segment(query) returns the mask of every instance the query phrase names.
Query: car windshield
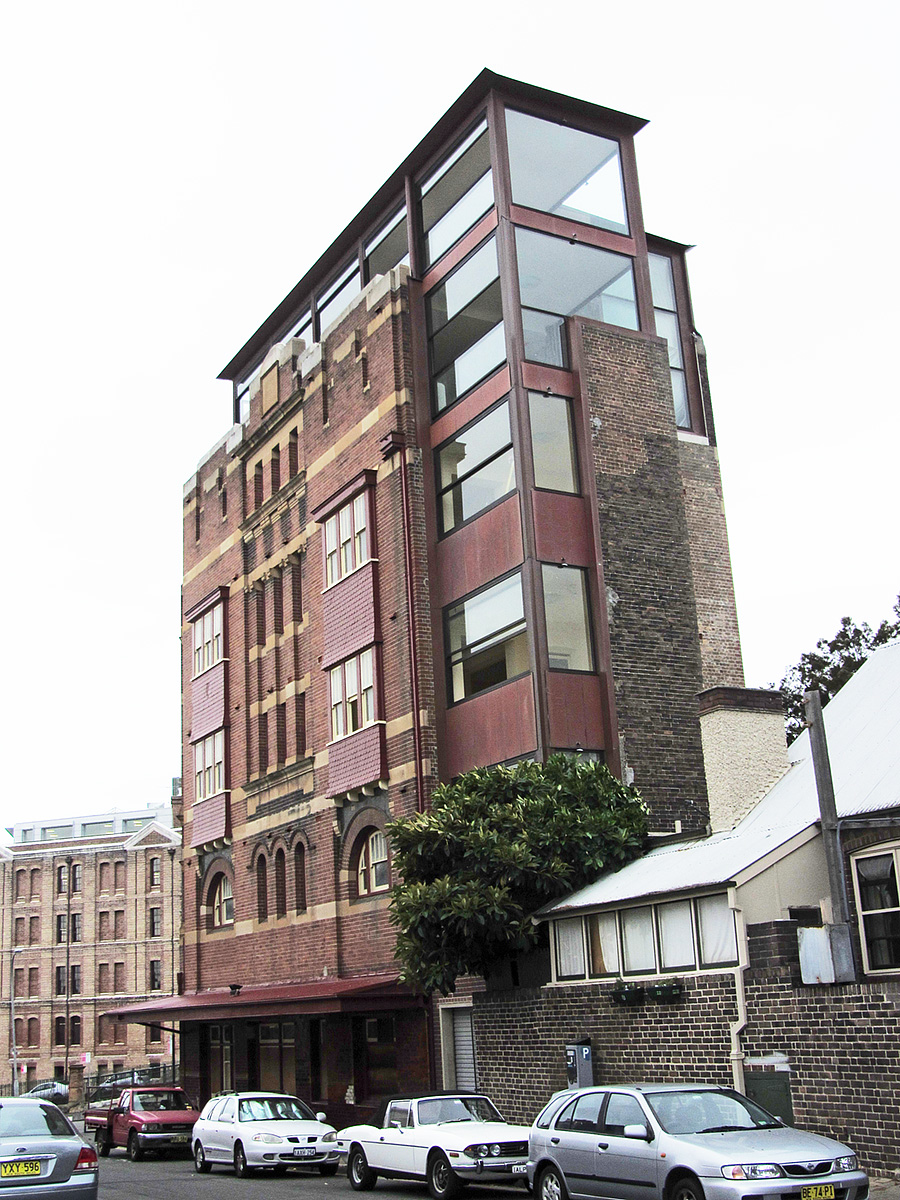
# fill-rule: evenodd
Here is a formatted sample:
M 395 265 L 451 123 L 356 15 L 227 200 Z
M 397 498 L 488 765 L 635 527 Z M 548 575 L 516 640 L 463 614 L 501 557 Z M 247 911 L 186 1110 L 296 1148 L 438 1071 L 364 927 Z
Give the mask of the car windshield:
M 185 1092 L 179 1091 L 174 1092 L 142 1093 L 135 1093 L 133 1101 L 134 1109 L 140 1111 L 178 1111 L 192 1108 Z
M 239 1104 L 238 1121 L 296 1120 L 316 1120 L 315 1115 L 302 1101 L 295 1097 L 285 1096 L 274 1096 L 270 1097 L 255 1097 L 242 1099 Z
M 645 1097 L 663 1128 L 671 1134 L 694 1134 L 777 1127 L 781 1124 L 772 1115 L 749 1099 L 732 1090 L 708 1090 L 665 1091 L 645 1093 Z
M 73 1128 L 59 1109 L 50 1104 L 33 1104 L 13 1105 L 0 1103 L 0 1137 L 63 1137 L 76 1136 Z
M 489 1099 L 482 1096 L 458 1096 L 454 1097 L 439 1097 L 418 1101 L 418 1125 L 429 1125 L 456 1122 L 487 1121 L 502 1121 L 502 1117 Z

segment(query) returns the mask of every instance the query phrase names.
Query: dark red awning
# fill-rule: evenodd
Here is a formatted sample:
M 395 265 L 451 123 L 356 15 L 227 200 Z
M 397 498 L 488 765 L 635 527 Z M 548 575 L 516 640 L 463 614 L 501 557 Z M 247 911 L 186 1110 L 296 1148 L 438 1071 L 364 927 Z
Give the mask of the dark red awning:
M 348 978 L 325 978 L 310 982 L 254 986 L 236 983 L 230 987 L 212 989 L 175 996 L 166 996 L 106 1010 L 104 1014 L 124 1021 L 145 1024 L 179 1021 L 215 1021 L 262 1017 L 281 1017 L 299 1013 L 305 1014 L 376 1011 L 385 1009 L 420 1007 L 424 999 L 399 981 L 396 974 Z

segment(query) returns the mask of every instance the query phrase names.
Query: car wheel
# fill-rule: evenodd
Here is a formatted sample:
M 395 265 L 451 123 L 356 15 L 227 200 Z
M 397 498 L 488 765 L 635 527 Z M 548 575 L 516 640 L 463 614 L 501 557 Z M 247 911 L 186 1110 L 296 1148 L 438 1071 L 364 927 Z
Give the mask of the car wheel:
M 430 1159 L 427 1172 L 427 1180 L 430 1193 L 434 1200 L 452 1200 L 461 1190 L 460 1183 L 447 1158 L 442 1152 L 437 1152 Z
M 129 1135 L 127 1143 L 127 1155 L 131 1162 L 139 1162 L 144 1156 L 144 1152 L 139 1143 L 136 1131 L 132 1130 Z
M 671 1185 L 668 1190 L 668 1200 L 704 1200 L 704 1194 L 701 1184 L 694 1176 L 682 1176 Z
M 338 1167 L 338 1163 L 322 1163 L 318 1168 L 320 1175 L 325 1176 L 333 1176 L 337 1173 Z
M 108 1132 L 103 1130 L 97 1130 L 95 1137 L 95 1145 L 97 1152 L 100 1157 L 108 1157 L 111 1150 L 111 1140 Z
M 377 1179 L 376 1173 L 370 1168 L 364 1151 L 359 1146 L 352 1148 L 348 1158 L 347 1171 L 348 1178 L 352 1188 L 358 1191 L 370 1190 L 374 1187 Z
M 556 1167 L 548 1166 L 541 1172 L 537 1188 L 538 1200 L 567 1200 L 567 1190 L 562 1176 Z
M 209 1173 L 211 1169 L 211 1164 L 207 1160 L 201 1142 L 198 1141 L 195 1143 L 193 1156 L 195 1172 L 200 1173 Z
M 252 1174 L 252 1169 L 248 1165 L 245 1152 L 241 1143 L 236 1143 L 234 1151 L 234 1167 L 235 1173 L 238 1177 L 245 1178 Z

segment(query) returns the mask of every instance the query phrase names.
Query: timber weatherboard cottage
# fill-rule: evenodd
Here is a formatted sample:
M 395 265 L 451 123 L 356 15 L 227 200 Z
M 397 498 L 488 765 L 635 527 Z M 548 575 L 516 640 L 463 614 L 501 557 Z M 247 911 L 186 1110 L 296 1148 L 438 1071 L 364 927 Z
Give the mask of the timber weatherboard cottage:
M 131 1009 L 132 1020 L 180 1019 L 185 1086 L 198 1095 L 242 1085 L 296 1089 L 341 1122 L 402 1086 L 475 1083 L 469 1002 L 431 1005 L 398 982 L 388 910 L 391 864 L 386 828 L 390 818 L 427 808 L 434 785 L 468 769 L 562 750 L 596 755 L 637 783 L 650 804 L 655 834 L 702 834 L 709 818 L 697 693 L 716 685 L 741 689 L 743 676 L 703 345 L 693 328 L 683 246 L 644 232 L 633 143 L 643 120 L 485 72 L 474 81 L 227 365 L 221 375 L 234 382 L 233 426 L 198 464 L 184 491 L 183 669 L 184 989 L 176 1004 Z

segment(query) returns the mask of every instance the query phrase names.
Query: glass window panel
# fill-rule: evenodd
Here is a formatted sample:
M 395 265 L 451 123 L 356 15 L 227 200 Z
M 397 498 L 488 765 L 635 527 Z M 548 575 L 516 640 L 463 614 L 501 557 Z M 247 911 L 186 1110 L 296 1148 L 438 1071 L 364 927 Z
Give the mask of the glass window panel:
M 542 570 L 549 662 L 550 669 L 588 671 L 593 670 L 593 660 L 590 615 L 585 574 L 580 568 L 560 567 L 544 562 Z
M 631 258 L 519 227 L 516 232 L 519 272 L 520 298 L 523 306 L 562 318 L 569 315 L 578 315 L 632 329 L 639 328 Z M 535 347 L 526 346 L 526 351 L 530 357 Z
M 493 190 L 490 166 L 490 150 L 486 123 L 482 123 L 422 186 L 422 217 L 425 265 L 430 265 L 455 243 L 485 213 L 493 206 Z
M 672 970 L 693 966 L 695 962 L 690 900 L 659 905 L 658 910 L 660 947 L 660 965 L 662 970 Z
M 638 1100 L 634 1096 L 618 1093 L 612 1093 L 609 1098 L 604 1118 L 604 1133 L 620 1136 L 624 1135 L 625 1126 L 638 1124 L 647 1125 L 647 1119 Z
M 312 319 L 310 311 L 306 310 L 299 319 L 289 336 L 303 338 L 308 349 L 313 340 L 312 335 Z
M 490 374 L 506 360 L 505 333 L 503 323 L 499 322 L 458 356 L 444 371 L 435 374 L 434 391 L 436 409 L 440 411 L 454 403 L 461 396 Z M 490 298 L 493 310 L 482 321 L 482 327 L 499 314 L 500 308 L 499 284 Z M 477 321 L 472 321 L 466 333 L 478 328 Z
M 588 920 L 591 962 L 591 971 L 592 975 L 619 974 L 620 964 L 617 931 L 617 922 L 615 913 L 593 914 Z
M 864 920 L 868 965 L 868 970 L 876 970 L 900 968 L 900 911 L 864 915 Z
M 585 960 L 582 927 L 582 919 L 579 917 L 555 922 L 557 941 L 557 977 L 583 977 L 585 973 Z
M 450 650 L 451 680 L 451 697 L 454 702 L 529 670 L 529 663 L 520 575 L 514 575 L 496 584 L 475 596 L 451 607 L 448 612 L 448 643 Z
M 365 248 L 366 274 L 367 281 L 386 273 L 394 267 L 401 264 L 409 265 L 408 238 L 408 224 L 405 207 L 398 212 Z
M 438 469 L 442 498 L 443 531 L 447 532 L 515 488 L 515 471 L 512 451 L 508 403 L 502 403 L 439 450 Z
M 672 387 L 674 408 L 676 423 L 679 428 L 690 428 L 691 423 L 685 375 L 684 371 L 672 368 L 670 372 Z
M 508 109 L 506 115 L 510 170 L 513 201 L 522 205 L 620 233 L 628 233 L 618 142 L 613 140 Z
M 856 867 L 859 886 L 861 908 L 865 911 L 893 908 L 900 906 L 895 863 L 893 854 L 856 859 Z
M 573 493 L 578 491 L 578 478 L 575 453 L 575 443 L 572 426 L 571 404 L 567 398 L 536 392 L 529 392 L 529 405 L 535 485 L 540 488 Z
M 670 310 L 674 312 L 677 307 L 675 297 L 674 285 L 671 261 L 666 255 L 649 254 L 648 258 L 651 286 L 651 293 L 654 306 Z
M 522 313 L 525 356 L 527 360 L 564 368 L 568 367 L 568 350 L 564 318 L 551 314 L 523 308 Z
M 499 276 L 499 271 L 495 238 L 490 238 L 442 283 L 429 292 L 426 301 L 429 332 L 433 335 L 465 308 Z
M 669 312 L 661 309 L 655 311 L 655 315 L 657 334 L 666 339 L 670 366 L 678 368 L 684 367 L 677 316 L 674 312 Z
M 737 961 L 737 948 L 733 912 L 729 909 L 726 894 L 700 898 L 696 903 L 699 930 L 700 950 L 701 963 L 705 965 Z
M 344 735 L 344 727 L 343 686 L 342 669 L 339 665 L 331 670 L 331 701 L 332 723 L 332 740 Z
M 655 972 L 655 961 L 653 931 L 652 910 L 650 906 L 623 910 L 621 914 L 623 943 L 624 971 L 629 972 Z
M 320 334 L 327 327 L 361 290 L 361 283 L 358 267 L 353 263 L 339 280 L 333 289 L 317 301 L 317 317 Z

